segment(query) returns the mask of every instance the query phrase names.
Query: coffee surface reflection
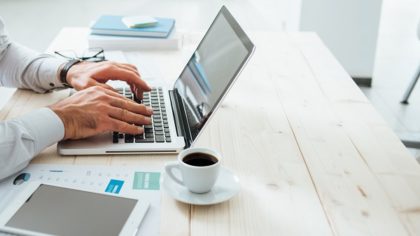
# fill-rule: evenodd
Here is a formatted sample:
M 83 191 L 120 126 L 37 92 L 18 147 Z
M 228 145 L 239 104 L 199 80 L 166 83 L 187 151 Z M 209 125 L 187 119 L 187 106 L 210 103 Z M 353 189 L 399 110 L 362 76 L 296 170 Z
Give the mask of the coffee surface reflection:
M 202 167 L 206 166 L 210 166 L 218 162 L 218 160 L 214 157 L 211 155 L 204 153 L 191 153 L 183 158 L 183 162 L 189 165 L 194 166 Z

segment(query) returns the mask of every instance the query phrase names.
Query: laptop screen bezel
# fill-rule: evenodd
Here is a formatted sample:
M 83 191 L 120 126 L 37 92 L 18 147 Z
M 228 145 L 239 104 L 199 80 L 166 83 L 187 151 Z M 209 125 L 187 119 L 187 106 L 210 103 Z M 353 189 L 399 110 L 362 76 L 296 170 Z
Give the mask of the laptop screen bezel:
M 225 6 L 222 6 L 217 15 L 214 19 L 204 36 L 194 51 L 194 52 L 183 69 L 175 82 L 173 87 L 173 91 L 176 91 L 176 87 L 177 81 L 181 79 L 181 76 L 184 72 L 189 63 L 193 57 L 195 52 L 198 50 L 212 28 L 218 18 L 223 15 L 230 26 L 241 41 L 244 46 L 248 52 L 241 64 L 240 64 L 232 77 L 219 97 L 216 101 L 215 104 L 209 113 L 207 119 L 203 121 L 203 124 L 198 133 L 195 137 L 191 137 L 191 130 L 189 125 L 185 125 L 183 128 L 185 129 L 184 132 L 188 132 L 191 140 L 187 140 L 187 148 L 189 143 L 191 146 L 198 138 L 207 124 L 208 124 L 210 119 L 213 117 L 214 113 L 218 108 L 225 96 L 228 92 L 231 87 L 238 77 L 240 73 L 245 66 L 255 49 L 255 45 L 251 41 L 247 35 L 240 26 Z M 177 113 L 186 116 L 185 111 L 181 111 L 183 112 Z

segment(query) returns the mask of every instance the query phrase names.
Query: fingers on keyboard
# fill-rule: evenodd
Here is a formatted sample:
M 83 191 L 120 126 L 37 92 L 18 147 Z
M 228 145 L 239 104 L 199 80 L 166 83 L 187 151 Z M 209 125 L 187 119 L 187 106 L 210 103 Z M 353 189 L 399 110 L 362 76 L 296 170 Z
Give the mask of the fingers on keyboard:
M 152 123 L 151 125 L 144 125 L 144 133 L 138 135 L 122 134 L 124 133 L 113 132 L 112 139 L 113 143 L 152 143 L 154 142 L 161 143 L 165 142 L 170 143 L 171 139 L 168 123 L 166 109 L 164 101 L 163 90 L 162 88 L 154 88 L 149 92 L 144 92 L 143 96 L 143 100 L 138 100 L 129 88 L 117 88 L 118 93 L 124 96 L 129 99 L 136 101 L 138 103 L 142 103 L 147 106 L 151 106 L 153 110 Z

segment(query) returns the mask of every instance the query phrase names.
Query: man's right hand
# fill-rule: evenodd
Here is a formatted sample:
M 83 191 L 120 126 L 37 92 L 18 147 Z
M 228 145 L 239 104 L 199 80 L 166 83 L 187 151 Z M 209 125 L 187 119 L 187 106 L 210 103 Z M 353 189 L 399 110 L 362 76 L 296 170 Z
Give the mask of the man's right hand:
M 64 139 L 79 139 L 84 138 L 109 131 L 115 131 L 123 133 L 136 134 L 143 133 L 143 128 L 137 125 L 142 125 L 151 124 L 152 109 L 141 104 L 136 103 L 122 96 L 115 92 L 100 86 L 94 86 L 78 92 L 67 98 L 49 106 L 60 118 L 64 124 L 65 130 L 65 134 Z

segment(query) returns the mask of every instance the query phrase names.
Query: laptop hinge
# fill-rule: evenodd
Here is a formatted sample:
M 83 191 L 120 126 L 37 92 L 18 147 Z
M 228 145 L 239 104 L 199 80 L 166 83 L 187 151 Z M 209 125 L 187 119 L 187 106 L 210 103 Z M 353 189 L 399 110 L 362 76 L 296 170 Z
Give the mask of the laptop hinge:
M 178 94 L 176 90 L 176 89 L 172 90 L 169 90 L 169 95 L 172 107 L 173 117 L 174 117 L 177 134 L 179 136 L 183 136 L 186 144 L 185 148 L 189 148 L 191 146 L 192 142 L 191 134 L 189 128 L 187 117 L 185 112 L 185 108 L 183 104 L 182 99 Z

